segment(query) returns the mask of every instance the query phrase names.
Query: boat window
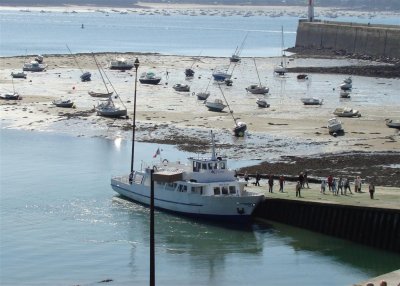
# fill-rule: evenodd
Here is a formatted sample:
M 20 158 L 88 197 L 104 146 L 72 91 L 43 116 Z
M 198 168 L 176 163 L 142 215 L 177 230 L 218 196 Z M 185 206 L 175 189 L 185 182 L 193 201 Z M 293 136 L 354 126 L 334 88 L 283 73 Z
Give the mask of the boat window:
M 141 184 L 143 179 L 143 175 L 140 174 L 136 174 L 134 178 L 134 182 L 137 184 Z
M 208 169 L 211 170 L 213 169 L 213 164 L 212 163 L 208 163 Z
M 191 189 L 192 193 L 201 194 L 203 194 L 203 187 L 201 186 L 199 187 L 192 187 Z
M 220 162 L 219 165 L 220 165 L 220 169 L 225 169 L 226 167 L 225 168 L 225 163 L 224 162 Z
M 236 194 L 236 190 L 235 186 L 229 186 L 229 193 L 232 194 Z
M 220 195 L 220 188 L 218 187 L 214 187 L 214 195 Z
M 224 186 L 222 188 L 222 193 L 223 195 L 227 195 L 228 193 L 228 187 Z
M 202 164 L 202 169 L 205 170 L 207 170 L 207 164 L 205 163 Z
M 185 185 L 179 185 L 178 187 L 178 191 L 181 192 L 187 192 L 187 186 Z
M 201 166 L 199 162 L 193 162 L 193 172 L 199 172 Z

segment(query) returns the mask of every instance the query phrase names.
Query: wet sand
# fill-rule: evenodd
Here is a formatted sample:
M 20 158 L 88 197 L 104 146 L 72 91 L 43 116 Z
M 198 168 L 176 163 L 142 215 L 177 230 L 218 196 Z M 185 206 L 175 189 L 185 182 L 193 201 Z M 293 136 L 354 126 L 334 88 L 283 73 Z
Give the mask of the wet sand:
M 233 120 L 227 108 L 222 113 L 208 111 L 203 102 L 196 99 L 195 93 L 204 91 L 210 81 L 214 68 L 229 65 L 229 58 L 202 57 L 198 58 L 152 54 L 127 54 L 103 53 L 96 56 L 128 110 L 128 114 L 132 119 L 135 70 L 123 72 L 107 70 L 109 61 L 121 56 L 133 61 L 137 56 L 141 62 L 138 73 L 153 71 L 163 78 L 158 86 L 137 84 L 137 140 L 178 145 L 181 149 L 194 152 L 209 151 L 209 130 L 216 131 L 220 151 L 232 159 L 253 160 L 255 164 L 262 160 L 275 161 L 286 155 L 314 158 L 317 154 L 324 154 L 360 151 L 370 153 L 400 150 L 400 138 L 398 130 L 386 127 L 384 118 L 400 119 L 399 78 L 388 79 L 353 76 L 352 98 L 345 100 L 339 98 L 339 86 L 346 75 L 328 74 L 311 74 L 309 80 L 297 80 L 296 73 L 289 73 L 284 77 L 273 76 L 273 68 L 280 60 L 275 58 L 256 58 L 261 82 L 270 88 L 270 93 L 265 97 L 272 107 L 264 109 L 257 107 L 256 100 L 259 96 L 246 93 L 245 88 L 251 84 L 258 84 L 258 78 L 252 58 L 245 58 L 234 68 L 232 87 L 221 85 L 222 92 L 212 79 L 208 89 L 211 93 L 209 100 L 226 98 L 237 120 L 247 122 L 248 130 L 244 138 L 232 137 Z M 23 96 L 23 101 L 0 101 L 1 127 L 73 134 L 77 136 L 100 136 L 110 138 L 122 137 L 130 140 L 131 120 L 97 117 L 92 107 L 99 101 L 88 95 L 87 91 L 106 91 L 91 54 L 78 54 L 76 58 L 82 70 L 92 72 L 92 82 L 80 82 L 80 72 L 71 55 L 45 55 L 45 61 L 49 68 L 44 72 L 34 73 L 28 72 L 28 78 L 11 80 L 10 73 L 21 70 L 23 62 L 33 60 L 33 56 L 1 58 L 0 84 L 2 92 L 15 90 Z M 329 135 L 326 125 L 328 119 L 332 118 L 334 109 L 341 106 L 348 106 L 361 111 L 361 118 L 342 118 L 345 135 L 336 137 Z M 362 66 L 371 62 L 347 59 L 310 59 L 294 58 L 289 61 L 289 67 L 304 66 Z M 69 99 L 75 101 L 76 109 L 56 108 L 51 101 L 58 98 Z M 323 106 L 304 106 L 299 98 L 313 96 L 324 98 Z M 173 90 L 172 86 L 177 83 L 189 84 L 192 90 L 188 93 L 180 93 Z M 185 80 L 184 69 L 193 65 L 196 74 L 194 78 Z

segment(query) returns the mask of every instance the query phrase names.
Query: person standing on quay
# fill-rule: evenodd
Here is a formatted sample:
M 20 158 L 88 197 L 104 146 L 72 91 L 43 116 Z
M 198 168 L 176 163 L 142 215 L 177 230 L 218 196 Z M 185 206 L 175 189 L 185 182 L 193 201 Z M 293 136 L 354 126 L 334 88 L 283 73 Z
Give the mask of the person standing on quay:
M 344 194 L 347 195 L 347 190 L 349 190 L 349 193 L 352 194 L 350 186 L 350 181 L 347 177 L 344 182 Z
M 360 176 L 357 176 L 355 180 L 355 192 L 357 192 L 361 193 L 361 186 L 362 182 Z
M 330 191 L 332 191 L 332 187 L 333 177 L 332 175 L 329 175 L 327 179 L 328 185 L 329 192 Z
M 343 194 L 343 188 L 344 184 L 342 176 L 340 176 L 338 183 L 338 192 L 339 194 L 339 189 L 342 196 Z
M 249 180 L 249 177 L 247 171 L 246 171 L 244 175 L 244 179 L 246 182 L 246 187 Z
M 300 172 L 298 179 L 302 188 L 304 187 L 304 176 L 303 172 Z
M 273 193 L 273 183 L 274 185 L 273 176 L 271 175 L 269 175 L 268 183 L 269 187 L 269 192 L 272 193 Z
M 332 183 L 332 191 L 333 195 L 338 195 L 337 183 L 335 178 L 333 178 Z
M 256 179 L 255 186 L 260 186 L 259 182 L 261 178 L 260 174 L 259 173 L 258 171 L 256 174 Z
M 279 178 L 279 183 L 280 187 L 279 192 L 283 192 L 282 193 L 284 192 L 283 189 L 285 181 L 284 177 L 282 174 Z
M 300 199 L 301 195 L 301 187 L 302 189 L 301 183 L 302 182 L 298 181 L 295 188 L 296 188 L 296 197 L 299 197 Z
M 310 186 L 309 188 L 308 177 L 308 173 L 306 170 L 304 173 L 304 177 L 303 180 L 304 178 L 303 189 L 307 183 L 307 187 L 309 190 Z
M 369 185 L 369 189 L 370 197 L 371 199 L 375 199 L 374 198 L 375 187 L 373 183 L 370 183 Z
M 325 194 L 326 186 L 326 182 L 327 181 L 323 180 L 321 182 L 321 188 L 320 192 L 324 194 Z

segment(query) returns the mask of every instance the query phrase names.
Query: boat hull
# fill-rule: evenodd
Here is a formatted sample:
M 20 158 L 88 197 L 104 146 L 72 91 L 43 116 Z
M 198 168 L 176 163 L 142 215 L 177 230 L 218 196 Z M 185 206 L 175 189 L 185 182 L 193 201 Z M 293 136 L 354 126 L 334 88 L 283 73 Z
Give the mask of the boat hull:
M 97 113 L 97 115 L 108 117 L 112 117 L 115 118 L 125 116 L 127 115 L 127 110 L 110 110 L 112 111 L 96 109 Z
M 196 218 L 222 221 L 239 222 L 249 221 L 254 210 L 258 203 L 262 201 L 263 197 L 262 195 L 247 196 L 243 197 L 237 196 L 205 196 L 165 190 L 161 188 L 157 188 L 157 184 L 155 184 L 154 195 L 154 206 L 158 209 L 186 216 Z M 150 190 L 149 186 L 138 184 L 129 184 L 127 177 L 115 177 L 111 179 L 112 189 L 121 195 L 141 204 L 148 206 L 150 203 Z
M 160 83 L 161 79 L 162 78 L 157 78 L 155 79 L 139 79 L 139 80 L 141 84 L 145 84 L 156 85 Z

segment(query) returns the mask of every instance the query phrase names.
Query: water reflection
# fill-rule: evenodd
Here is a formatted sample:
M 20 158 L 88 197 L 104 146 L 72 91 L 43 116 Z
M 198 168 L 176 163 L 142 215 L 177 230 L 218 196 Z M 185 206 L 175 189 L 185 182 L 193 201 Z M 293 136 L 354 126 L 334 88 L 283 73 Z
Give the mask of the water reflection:
M 364 272 L 370 273 L 374 276 L 393 271 L 400 267 L 400 255 L 358 244 L 353 243 L 342 239 L 335 238 L 325 235 L 320 234 L 299 228 L 292 227 L 287 225 L 273 222 L 271 227 L 276 231 L 273 232 L 289 245 L 297 252 L 302 251 L 309 251 L 315 254 L 319 254 L 331 258 L 341 265 L 347 265 L 350 267 L 355 267 Z

